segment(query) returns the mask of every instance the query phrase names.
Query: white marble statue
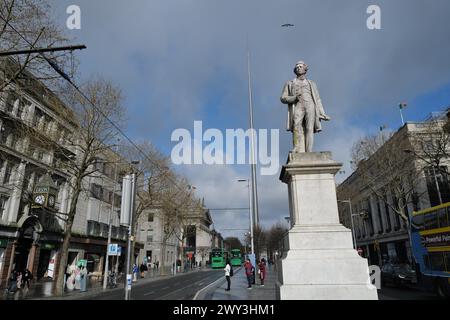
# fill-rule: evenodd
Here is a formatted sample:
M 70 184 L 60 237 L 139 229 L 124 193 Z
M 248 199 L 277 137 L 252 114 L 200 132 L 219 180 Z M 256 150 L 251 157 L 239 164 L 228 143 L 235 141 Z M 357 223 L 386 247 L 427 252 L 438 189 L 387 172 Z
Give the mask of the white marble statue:
M 308 66 L 302 61 L 300 61 L 295 64 L 294 72 L 297 76 L 296 79 L 288 81 L 284 86 L 281 98 L 281 102 L 288 105 L 288 111 L 287 130 L 293 132 L 293 136 L 294 152 L 312 152 L 314 135 L 322 130 L 321 124 L 321 120 L 327 121 L 332 118 L 326 115 L 316 85 L 313 81 L 306 79 L 306 74 L 308 70 Z

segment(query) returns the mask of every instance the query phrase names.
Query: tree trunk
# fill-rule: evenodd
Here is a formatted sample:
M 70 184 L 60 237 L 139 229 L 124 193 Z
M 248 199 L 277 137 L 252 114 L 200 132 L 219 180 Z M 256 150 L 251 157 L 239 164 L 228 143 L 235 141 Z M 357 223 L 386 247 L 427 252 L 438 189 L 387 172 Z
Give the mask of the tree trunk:
M 60 252 L 60 258 L 58 271 L 58 275 L 56 283 L 55 294 L 58 296 L 62 296 L 64 293 L 64 286 L 65 288 L 64 279 L 68 256 L 68 251 L 70 243 L 71 235 L 72 228 L 76 212 L 77 203 L 81 188 L 81 179 L 79 183 L 77 180 L 77 188 L 75 189 L 71 203 L 70 209 L 67 220 L 66 225 L 63 243 Z
M 165 266 L 166 244 L 166 240 L 163 240 L 161 247 L 161 253 L 160 270 L 160 275 L 166 275 Z

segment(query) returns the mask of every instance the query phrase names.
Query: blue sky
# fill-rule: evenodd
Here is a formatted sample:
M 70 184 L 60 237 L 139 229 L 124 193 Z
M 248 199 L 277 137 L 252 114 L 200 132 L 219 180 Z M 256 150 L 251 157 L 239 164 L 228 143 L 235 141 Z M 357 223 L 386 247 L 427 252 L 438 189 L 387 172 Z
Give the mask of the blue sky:
M 346 175 L 350 175 L 349 156 L 352 143 L 366 134 L 376 132 L 384 124 L 394 131 L 401 125 L 398 104 L 404 100 L 409 104 L 403 115 L 407 121 L 423 120 L 430 112 L 442 110 L 450 104 L 450 24 L 448 20 L 450 1 L 400 0 L 395 1 L 335 0 L 250 0 L 246 1 L 190 0 L 77 0 L 54 0 L 54 15 L 59 24 L 65 25 L 66 7 L 72 4 L 80 5 L 82 16 L 82 29 L 67 32 L 75 38 L 74 42 L 86 44 L 88 49 L 78 53 L 82 77 L 100 74 L 122 87 L 130 121 L 126 132 L 136 140 L 149 140 L 168 155 L 174 145 L 170 140 L 171 132 L 178 127 L 193 130 L 193 120 L 202 120 L 204 128 L 247 128 L 246 36 L 249 38 L 254 94 L 255 128 L 280 129 L 280 164 L 284 163 L 291 141 L 290 135 L 285 131 L 286 107 L 280 103 L 279 98 L 284 82 L 294 77 L 292 70 L 296 61 L 304 59 L 310 66 L 308 77 L 317 83 L 326 111 L 333 119 L 316 138 L 315 151 L 331 150 L 337 161 L 343 162 Z M 177 171 L 187 176 L 197 188 L 197 196 L 204 197 L 207 205 L 213 208 L 242 207 L 247 205 L 247 190 L 235 180 L 249 176 L 249 166 L 196 166 L 177 167 Z M 263 224 L 268 226 L 288 216 L 287 189 L 276 176 L 259 176 L 260 213 Z M 212 212 L 217 230 L 248 227 L 248 217 L 244 212 Z M 381 30 L 368 30 L 366 9 L 372 3 L 381 7 Z M 226 235 L 242 235 L 242 230 L 222 232 Z M 295 28 L 280 28 L 283 23 L 293 23 Z

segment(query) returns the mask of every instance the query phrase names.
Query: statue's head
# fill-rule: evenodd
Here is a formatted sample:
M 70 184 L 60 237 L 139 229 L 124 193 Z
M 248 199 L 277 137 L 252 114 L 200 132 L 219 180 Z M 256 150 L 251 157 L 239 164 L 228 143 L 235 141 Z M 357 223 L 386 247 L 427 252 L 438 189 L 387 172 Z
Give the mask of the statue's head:
M 295 66 L 294 69 L 294 73 L 298 76 L 306 74 L 308 70 L 308 66 L 305 62 L 301 61 L 298 61 Z

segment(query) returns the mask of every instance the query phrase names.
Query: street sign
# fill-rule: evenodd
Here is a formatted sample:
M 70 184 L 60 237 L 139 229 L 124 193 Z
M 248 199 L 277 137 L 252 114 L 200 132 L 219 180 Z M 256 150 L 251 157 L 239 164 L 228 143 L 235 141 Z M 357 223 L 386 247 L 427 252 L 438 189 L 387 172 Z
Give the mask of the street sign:
M 132 276 L 131 274 L 127 274 L 127 290 L 131 290 L 132 280 Z
M 108 249 L 108 255 L 116 256 L 118 252 L 118 244 L 109 244 Z
M 80 259 L 79 261 L 78 259 L 77 266 L 80 267 L 82 266 L 87 267 L 87 259 Z

